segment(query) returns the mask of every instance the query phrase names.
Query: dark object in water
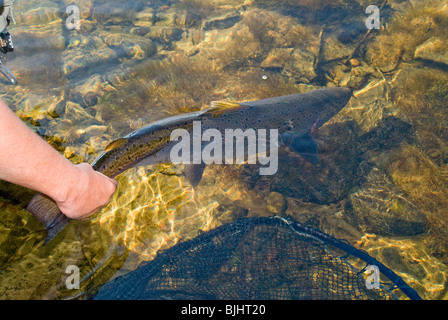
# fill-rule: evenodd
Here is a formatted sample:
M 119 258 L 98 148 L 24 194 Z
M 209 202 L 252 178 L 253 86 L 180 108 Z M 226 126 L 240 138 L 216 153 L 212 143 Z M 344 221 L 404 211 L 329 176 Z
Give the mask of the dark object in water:
M 0 73 L 4 75 L 8 80 L 11 84 L 16 85 L 18 84 L 18 81 L 14 74 L 5 66 L 5 54 L 2 52 L 0 52 Z
M 8 31 L 4 30 L 1 32 L 0 33 L 1 43 L 0 47 L 0 51 L 5 54 L 9 52 L 13 52 L 14 51 L 14 47 L 12 39 L 12 37 Z
M 278 217 L 268 218 L 249 218 L 225 225 L 203 234 L 191 240 L 179 244 L 161 253 L 152 261 L 143 263 L 136 270 L 116 278 L 87 294 L 95 299 L 123 299 L 236 299 L 240 300 L 281 299 L 394 299 L 407 297 L 411 299 L 420 300 L 420 296 L 391 270 L 365 252 L 359 250 L 340 240 L 292 220 Z M 378 267 L 381 283 L 378 288 L 367 288 L 366 280 L 363 276 L 364 269 L 358 270 L 346 260 L 349 256 L 357 258 L 363 262 Z M 383 282 L 387 279 L 391 282 L 389 286 Z

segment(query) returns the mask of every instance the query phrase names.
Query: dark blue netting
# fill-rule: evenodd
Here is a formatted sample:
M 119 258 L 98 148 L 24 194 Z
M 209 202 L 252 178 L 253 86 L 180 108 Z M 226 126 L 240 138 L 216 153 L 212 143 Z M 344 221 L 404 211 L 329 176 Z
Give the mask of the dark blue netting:
M 192 240 L 181 243 L 161 253 L 152 261 L 144 263 L 135 270 L 123 276 L 118 277 L 102 286 L 97 293 L 94 299 L 264 299 L 394 299 L 407 296 L 412 299 L 419 299 L 418 294 L 393 272 L 364 252 L 356 249 L 344 242 L 294 221 L 276 217 L 269 218 L 249 218 L 225 225 L 203 234 Z M 345 257 L 355 257 L 366 264 L 377 265 L 381 273 L 381 280 L 388 279 L 389 285 L 381 284 L 380 289 L 368 289 L 366 285 L 366 276 L 362 271 L 353 267 Z

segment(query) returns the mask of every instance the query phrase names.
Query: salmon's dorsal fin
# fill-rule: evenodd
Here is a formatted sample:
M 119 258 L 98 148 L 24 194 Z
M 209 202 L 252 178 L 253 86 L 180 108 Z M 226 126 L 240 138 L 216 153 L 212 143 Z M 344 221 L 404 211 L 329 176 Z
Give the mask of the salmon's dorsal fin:
M 226 112 L 233 110 L 236 110 L 242 107 L 242 105 L 238 103 L 231 102 L 225 101 L 212 101 L 210 107 L 207 111 L 206 113 L 208 113 L 213 117 L 217 117 L 221 115 Z
M 126 143 L 127 139 L 125 138 L 121 138 L 116 140 L 115 140 L 108 144 L 105 149 L 105 152 L 108 152 L 121 146 L 125 143 Z

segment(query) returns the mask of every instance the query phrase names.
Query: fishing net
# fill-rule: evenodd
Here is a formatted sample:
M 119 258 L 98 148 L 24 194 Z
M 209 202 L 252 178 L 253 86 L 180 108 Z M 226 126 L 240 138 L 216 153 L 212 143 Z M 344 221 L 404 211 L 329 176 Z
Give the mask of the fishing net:
M 411 288 L 396 274 L 363 251 L 358 250 L 342 241 L 292 220 L 276 217 L 269 218 L 247 218 L 220 227 L 177 245 L 161 253 L 152 261 L 144 263 L 135 270 L 106 283 L 96 294 L 95 299 L 225 299 L 252 300 L 285 299 L 394 299 L 401 298 L 420 299 L 417 293 Z M 367 285 L 365 268 L 354 268 L 355 261 L 360 261 L 366 266 L 375 265 L 380 273 L 381 285 L 377 288 Z

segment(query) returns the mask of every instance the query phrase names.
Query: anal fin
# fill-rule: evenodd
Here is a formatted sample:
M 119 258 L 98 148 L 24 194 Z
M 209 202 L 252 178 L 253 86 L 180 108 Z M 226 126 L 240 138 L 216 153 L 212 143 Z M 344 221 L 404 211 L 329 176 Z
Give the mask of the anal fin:
M 193 187 L 193 188 L 197 186 L 202 178 L 204 170 L 206 165 L 205 163 L 200 163 L 202 164 L 185 164 L 184 167 L 184 173 L 186 177 L 189 182 Z

